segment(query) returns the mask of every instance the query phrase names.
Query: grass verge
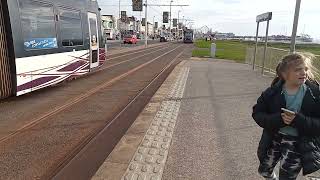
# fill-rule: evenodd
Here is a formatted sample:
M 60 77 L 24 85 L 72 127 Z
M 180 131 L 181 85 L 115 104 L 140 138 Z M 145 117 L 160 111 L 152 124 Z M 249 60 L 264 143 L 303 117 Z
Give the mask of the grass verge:
M 216 42 L 215 40 L 216 48 L 216 58 L 225 59 L 235 60 L 237 62 L 243 63 L 245 62 L 246 52 L 246 48 L 249 46 L 240 42 L 234 41 L 222 41 L 217 40 Z
M 245 62 L 246 54 L 246 48 L 249 47 L 253 47 L 255 46 L 255 42 L 251 42 L 232 40 L 215 40 L 217 41 L 212 42 L 216 44 L 216 58 L 225 59 L 235 60 L 237 62 L 243 63 Z M 195 43 L 196 48 L 192 53 L 193 56 L 200 57 L 210 56 L 211 41 L 199 40 L 198 39 Z M 296 45 L 296 49 L 297 51 L 306 52 L 310 52 L 316 55 L 320 55 L 320 45 L 318 44 L 298 44 Z M 282 43 L 268 43 L 268 47 L 271 47 L 285 49 L 289 50 L 290 48 L 290 44 Z M 259 43 L 258 45 L 263 47 L 265 43 Z

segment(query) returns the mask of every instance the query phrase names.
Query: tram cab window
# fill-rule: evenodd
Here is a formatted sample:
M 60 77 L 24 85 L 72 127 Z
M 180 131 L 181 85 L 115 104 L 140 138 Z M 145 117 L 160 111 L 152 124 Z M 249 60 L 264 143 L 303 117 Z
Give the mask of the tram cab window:
M 73 11 L 60 9 L 59 11 L 60 31 L 62 43 L 63 46 L 78 46 L 83 45 L 83 32 L 82 30 L 80 12 L 78 11 Z
M 57 48 L 57 42 L 55 22 L 54 9 L 51 4 L 37 2 L 30 0 L 20 0 L 20 15 L 22 27 L 22 31 L 24 40 L 24 46 L 26 50 L 35 49 L 44 49 Z

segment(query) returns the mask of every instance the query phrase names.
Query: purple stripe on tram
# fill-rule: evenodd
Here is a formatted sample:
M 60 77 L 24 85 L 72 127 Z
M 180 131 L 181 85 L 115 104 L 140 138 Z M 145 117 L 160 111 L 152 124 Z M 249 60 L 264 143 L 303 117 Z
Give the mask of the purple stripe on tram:
M 90 65 L 88 65 L 86 66 L 81 70 L 88 70 L 90 67 Z
M 21 85 L 17 87 L 17 90 L 18 92 L 21 91 L 32 88 L 33 87 L 35 87 L 48 82 L 53 80 L 59 78 L 59 76 L 49 76 L 47 77 L 42 77 L 29 82 Z
M 99 59 L 100 61 L 104 61 L 106 57 L 105 50 L 104 48 L 100 48 L 99 51 L 100 52 L 99 55 Z
M 58 72 L 73 71 L 75 70 L 86 63 L 87 62 L 82 61 L 78 61 L 73 63 L 69 65 L 68 65 L 61 69 L 57 70 Z

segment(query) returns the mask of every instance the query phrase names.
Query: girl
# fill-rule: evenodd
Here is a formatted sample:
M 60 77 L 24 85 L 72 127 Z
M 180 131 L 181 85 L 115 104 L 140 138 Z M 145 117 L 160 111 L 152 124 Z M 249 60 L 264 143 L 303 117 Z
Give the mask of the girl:
M 277 178 L 273 170 L 276 165 L 280 160 L 279 180 L 287 180 L 296 179 L 301 169 L 303 170 L 303 175 L 309 174 L 320 169 L 320 94 L 319 85 L 314 79 L 315 70 L 311 63 L 311 57 L 301 54 L 296 53 L 285 56 L 277 65 L 276 72 L 277 77 L 273 81 L 271 87 L 267 88 L 258 99 L 256 106 L 254 104 L 252 116 L 256 123 L 263 128 L 263 132 L 258 149 L 258 156 L 260 163 L 258 171 L 265 179 L 276 180 Z M 295 112 L 291 114 L 288 110 Z

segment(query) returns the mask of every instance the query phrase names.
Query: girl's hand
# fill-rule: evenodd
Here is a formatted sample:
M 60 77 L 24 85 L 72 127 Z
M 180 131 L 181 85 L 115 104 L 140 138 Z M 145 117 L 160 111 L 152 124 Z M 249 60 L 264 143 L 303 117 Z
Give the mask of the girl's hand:
M 295 117 L 297 115 L 293 114 L 285 113 L 281 113 L 281 117 L 282 117 L 284 123 L 288 125 L 290 125 Z

